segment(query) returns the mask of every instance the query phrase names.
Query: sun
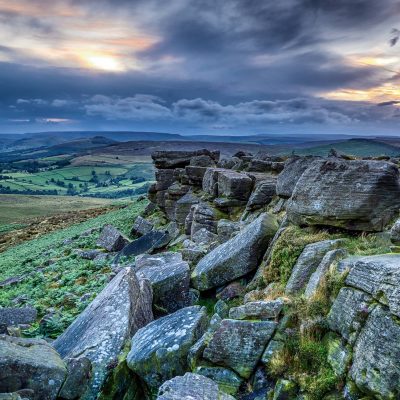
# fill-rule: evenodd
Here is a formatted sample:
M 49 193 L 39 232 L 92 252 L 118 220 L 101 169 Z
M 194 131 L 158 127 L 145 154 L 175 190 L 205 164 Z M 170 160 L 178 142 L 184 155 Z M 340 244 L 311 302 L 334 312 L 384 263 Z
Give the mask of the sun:
M 98 69 L 108 71 L 116 72 L 123 71 L 124 69 L 120 62 L 114 57 L 110 56 L 102 55 L 92 55 L 84 57 L 89 68 Z

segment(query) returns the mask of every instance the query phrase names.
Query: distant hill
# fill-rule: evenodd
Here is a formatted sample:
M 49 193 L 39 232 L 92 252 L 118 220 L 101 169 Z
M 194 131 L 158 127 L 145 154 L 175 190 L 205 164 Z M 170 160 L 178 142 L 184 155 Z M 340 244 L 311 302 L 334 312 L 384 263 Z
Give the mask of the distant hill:
M 359 157 L 376 156 L 384 155 L 391 156 L 400 156 L 400 147 L 375 139 L 349 139 L 351 140 L 320 145 L 306 148 L 294 149 L 295 154 L 304 155 L 317 155 L 324 156 L 328 155 L 329 151 L 333 148 L 345 154 Z

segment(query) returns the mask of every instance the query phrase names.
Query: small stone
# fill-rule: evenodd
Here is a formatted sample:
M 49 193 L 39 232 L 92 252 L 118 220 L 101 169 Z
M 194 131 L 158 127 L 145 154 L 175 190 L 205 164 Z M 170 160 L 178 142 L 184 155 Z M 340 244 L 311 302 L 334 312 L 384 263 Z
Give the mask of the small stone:
M 273 319 L 277 319 L 284 305 L 283 299 L 278 299 L 274 300 L 266 301 L 261 301 L 249 302 L 243 305 L 236 307 L 231 308 L 229 312 L 229 318 L 234 319 L 242 320 L 243 319 L 255 319 L 262 320 Z

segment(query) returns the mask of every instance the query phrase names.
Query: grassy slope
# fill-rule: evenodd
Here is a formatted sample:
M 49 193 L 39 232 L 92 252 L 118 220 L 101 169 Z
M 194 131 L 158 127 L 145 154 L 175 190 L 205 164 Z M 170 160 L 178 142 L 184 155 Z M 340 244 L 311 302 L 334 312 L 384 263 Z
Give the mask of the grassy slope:
M 13 276 L 26 275 L 25 279 L 20 283 L 2 288 L 0 292 L 0 306 L 12 306 L 12 300 L 19 296 L 27 296 L 27 303 L 32 305 L 38 309 L 39 318 L 44 316 L 52 307 L 56 315 L 47 331 L 39 330 L 37 323 L 33 328 L 33 335 L 44 334 L 54 337 L 64 330 L 106 284 L 110 272 L 109 263 L 85 260 L 76 256 L 73 251 L 74 247 L 91 249 L 96 248 L 95 242 L 99 234 L 98 230 L 87 236 L 79 237 L 83 232 L 93 228 L 100 228 L 105 224 L 110 223 L 117 227 L 127 235 L 135 218 L 143 210 L 146 201 L 133 203 L 128 207 L 102 215 L 98 217 L 11 248 L 2 254 L 0 260 L 0 281 Z M 76 239 L 70 244 L 64 244 L 65 239 Z
M 71 211 L 75 211 L 106 206 L 113 202 L 106 199 L 100 199 L 70 196 L 61 197 L 57 196 L 12 195 L 0 195 L 0 227 L 5 224 L 16 223 L 25 223 L 30 219 L 36 217 L 49 216 Z

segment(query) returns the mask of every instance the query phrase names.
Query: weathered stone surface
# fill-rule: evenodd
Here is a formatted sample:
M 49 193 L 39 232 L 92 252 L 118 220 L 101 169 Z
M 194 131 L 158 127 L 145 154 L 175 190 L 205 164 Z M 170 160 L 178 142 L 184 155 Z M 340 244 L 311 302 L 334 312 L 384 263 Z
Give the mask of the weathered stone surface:
M 101 234 L 97 241 L 97 245 L 111 252 L 118 251 L 122 250 L 128 242 L 121 232 L 111 225 L 106 225 L 102 230 Z
M 249 302 L 243 305 L 236 307 L 231 308 L 229 312 L 229 318 L 234 319 L 242 320 L 243 319 L 255 319 L 260 320 L 273 319 L 277 319 L 284 305 L 284 301 L 281 299 L 275 299 L 277 300 L 263 301 L 259 301 Z
M 169 169 L 158 169 L 155 171 L 156 185 L 156 191 L 162 191 L 166 190 L 174 183 L 176 179 L 174 171 Z
M 311 276 L 316 270 L 318 266 L 327 252 L 337 248 L 344 243 L 340 238 L 335 240 L 327 240 L 310 244 L 305 247 L 294 266 L 290 277 L 286 286 L 285 292 L 288 294 L 292 294 L 297 293 L 304 289 L 308 282 Z
M 393 244 L 399 245 L 400 243 L 400 219 L 398 219 L 394 224 L 391 229 L 390 232 L 390 239 Z
M 213 380 L 201 375 L 190 373 L 186 373 L 185 375 L 176 377 L 166 382 L 160 387 L 157 400 L 235 400 L 233 397 L 223 392 Z
M 282 341 L 275 340 L 271 340 L 268 344 L 262 356 L 261 360 L 263 364 L 268 365 L 276 353 L 282 350 L 284 346 L 284 342 Z
M 167 189 L 167 193 L 165 195 L 164 210 L 169 220 L 174 220 L 176 212 L 177 201 L 185 195 L 189 190 L 190 186 L 181 184 L 177 182 L 175 182 Z
M 276 193 L 276 179 L 272 178 L 268 180 L 263 180 L 257 183 L 250 197 L 246 206 L 247 210 L 253 211 L 263 207 L 269 204 Z
M 283 379 L 279 379 L 276 384 L 275 387 L 273 398 L 273 400 L 288 400 L 295 399 L 297 394 L 297 387 L 295 383 L 289 380 Z
M 270 239 L 275 233 L 278 228 L 277 223 L 274 217 L 268 214 L 263 214 L 241 231 L 238 235 L 214 249 L 209 253 L 198 263 L 191 276 L 193 286 L 200 290 L 205 290 L 225 284 L 238 278 L 245 275 L 256 268 L 260 260 L 268 245 Z
M 351 230 L 374 231 L 381 231 L 400 206 L 400 188 L 398 168 L 393 164 L 381 161 L 373 161 L 361 160 L 347 161 L 339 159 L 330 159 L 325 161 L 315 161 L 301 176 L 287 205 L 287 214 L 290 221 L 299 225 L 318 225 L 335 226 Z
M 283 170 L 278 177 L 276 187 L 276 193 L 281 197 L 286 198 L 290 198 L 295 187 L 297 182 L 305 170 L 316 160 L 321 158 L 312 156 L 300 157 L 296 156 L 290 158 L 285 162 Z
M 201 229 L 204 228 L 211 232 L 216 233 L 217 229 L 217 214 L 216 209 L 205 203 L 200 203 L 192 206 L 193 213 L 192 214 L 192 220 L 190 226 L 190 232 L 191 236 Z
M 238 233 L 240 230 L 240 222 L 237 222 L 224 219 L 222 219 L 218 221 L 217 226 L 217 233 L 219 240 L 220 243 L 223 243 L 227 241 L 232 238 L 234 234 Z
M 363 257 L 355 260 L 346 279 L 346 284 L 361 290 L 370 294 L 377 300 L 386 305 L 388 305 L 391 312 L 398 317 L 400 317 L 400 254 L 392 254 L 390 255 L 382 255 Z
M 68 372 L 67 377 L 60 390 L 59 397 L 66 400 L 74 400 L 79 398 L 83 395 L 87 388 L 91 375 L 91 363 L 89 359 L 85 357 L 81 357 L 78 359 L 66 359 L 67 369 Z
M 36 321 L 37 316 L 37 312 L 35 308 L 31 306 L 28 306 L 19 308 L 15 307 L 8 307 L 0 308 L 0 324 L 5 324 L 3 325 L 9 326 L 21 324 L 30 324 Z
M 226 300 L 226 301 L 243 296 L 245 292 L 246 287 L 244 286 L 243 282 L 237 281 L 229 283 L 226 287 L 225 286 L 222 290 L 218 291 L 216 297 L 219 299 Z
M 202 187 L 203 179 L 206 172 L 207 168 L 202 166 L 196 166 L 190 165 L 185 168 L 186 173 L 188 177 L 189 183 L 190 185 L 195 186 Z
M 135 238 L 137 238 L 144 235 L 148 233 L 153 229 L 153 225 L 151 222 L 140 216 L 138 216 L 135 220 L 135 221 L 131 230 L 131 235 Z
M 354 344 L 359 332 L 369 313 L 372 297 L 361 291 L 346 287 L 343 287 L 340 291 L 332 306 L 332 307 L 328 316 L 328 321 L 330 329 L 338 333 L 348 341 L 349 343 Z
M 156 168 L 160 169 L 183 168 L 188 165 L 190 165 L 191 159 L 194 157 L 203 156 L 205 155 L 210 157 L 214 162 L 218 162 L 219 158 L 219 151 L 210 151 L 206 149 L 202 149 L 195 151 L 159 151 L 153 152 L 151 156 L 154 162 Z
M 58 354 L 48 343 L 43 340 L 37 339 L 25 339 L 0 335 L 0 392 L 6 393 L 15 392 L 21 389 L 32 389 L 34 392 L 33 400 L 49 400 L 56 399 L 58 393 L 67 375 L 67 370 L 65 365 Z
M 83 249 L 75 249 L 74 252 L 76 254 L 80 257 L 84 259 L 93 260 L 100 256 L 102 256 L 107 257 L 108 255 L 98 249 L 91 249 L 87 250 Z
M 187 354 L 191 346 L 201 337 L 205 330 L 207 322 L 206 310 L 198 306 L 192 306 L 180 310 L 174 313 L 156 320 L 138 331 L 132 338 L 132 346 L 127 358 L 129 368 L 145 381 L 149 388 L 154 393 L 162 383 L 175 376 L 183 374 L 188 369 Z
M 224 301 L 220 299 L 216 302 L 216 303 L 214 307 L 214 312 L 218 314 L 220 317 L 224 319 L 228 318 L 229 312 L 229 308 L 228 304 Z
M 189 289 L 190 275 L 190 269 L 188 263 L 182 260 L 182 255 L 179 253 L 167 253 L 152 255 L 143 255 L 136 258 L 135 265 L 135 271 L 138 277 L 143 278 L 147 278 L 151 283 L 153 291 L 153 302 L 160 307 L 164 309 L 169 313 L 190 305 Z
M 225 366 L 234 370 L 241 376 L 248 379 L 261 357 L 267 343 L 271 337 L 276 327 L 276 323 L 268 321 L 243 321 L 226 319 L 222 321 L 220 326 L 214 334 L 203 354 L 204 358 L 218 365 Z
M 207 168 L 207 169 L 203 178 L 202 189 L 204 192 L 209 194 L 214 197 L 218 197 L 218 178 L 219 172 L 226 171 L 225 169 L 221 168 Z
M 130 243 L 121 251 L 120 256 L 132 256 L 132 257 L 148 252 L 150 253 L 155 250 L 160 249 L 164 247 L 171 241 L 171 237 L 168 231 L 164 231 L 153 230 L 148 233 L 135 240 Z
M 350 345 L 345 345 L 340 337 L 334 337 L 333 336 L 329 338 L 328 347 L 328 354 L 327 359 L 333 370 L 337 376 L 343 377 L 346 373 L 351 360 L 352 355 L 352 351 Z
M 353 362 L 350 371 L 350 375 L 359 388 L 367 393 L 371 393 L 380 399 L 400 399 L 400 325 L 390 313 L 382 307 L 378 306 L 373 310 L 368 319 L 357 340 L 354 350 Z
M 186 218 L 189 215 L 192 205 L 197 204 L 199 203 L 199 199 L 196 196 L 189 192 L 182 197 L 176 202 L 175 213 L 175 219 L 178 224 L 183 225 L 185 224 Z
M 346 257 L 348 253 L 345 249 L 336 249 L 327 252 L 323 258 L 315 271 L 311 276 L 308 282 L 304 293 L 306 298 L 310 298 L 316 294 L 318 290 L 325 278 L 332 264 Z
M 230 370 L 222 367 L 213 367 L 201 366 L 196 368 L 195 373 L 206 377 L 211 379 L 218 384 L 219 389 L 224 392 L 231 395 L 236 395 L 243 380 L 237 374 Z
M 147 280 L 139 282 L 133 270 L 125 267 L 103 290 L 95 299 L 78 317 L 60 337 L 54 342 L 54 346 L 63 358 L 77 358 L 85 356 L 92 362 L 93 375 L 87 390 L 82 399 L 95 399 L 107 373 L 107 365 L 116 358 L 129 338 L 140 328 L 144 326 L 153 319 L 152 310 L 152 293 L 150 284 Z
M 195 156 L 191 157 L 190 162 L 190 166 L 210 167 L 211 167 L 215 166 L 217 158 L 216 160 L 215 156 L 214 158 L 208 155 L 198 155 L 200 156 Z
M 196 244 L 202 246 L 209 246 L 218 241 L 218 236 L 205 228 L 202 228 L 198 230 L 192 235 L 191 240 Z
M 218 328 L 221 324 L 222 318 L 219 314 L 214 314 L 211 319 L 208 327 L 204 334 L 201 337 L 190 349 L 187 356 L 188 364 L 191 370 L 194 370 L 197 366 L 198 363 L 202 356 L 204 350 L 208 344 L 212 337 L 214 333 Z
M 238 200 L 247 201 L 250 196 L 253 186 L 253 182 L 251 178 L 246 174 L 233 171 L 230 170 L 218 171 L 218 196 L 225 197 Z

